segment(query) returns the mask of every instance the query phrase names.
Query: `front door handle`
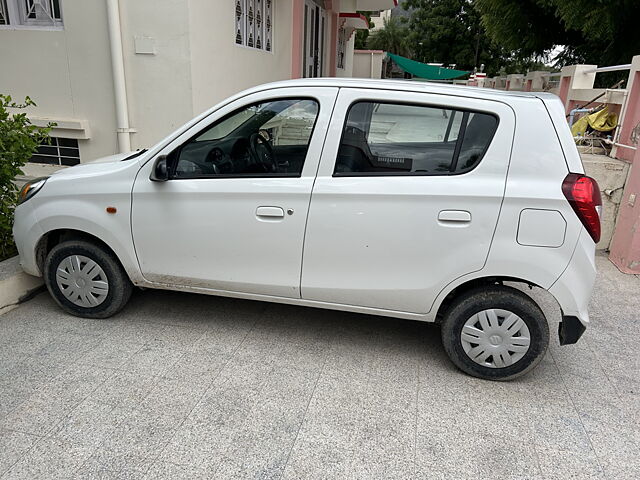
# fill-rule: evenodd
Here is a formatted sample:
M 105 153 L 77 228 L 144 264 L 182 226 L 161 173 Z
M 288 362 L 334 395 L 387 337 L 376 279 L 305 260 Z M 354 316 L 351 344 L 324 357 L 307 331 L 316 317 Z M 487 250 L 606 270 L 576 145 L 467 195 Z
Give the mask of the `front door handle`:
M 471 216 L 470 212 L 461 210 L 444 210 L 439 212 L 438 221 L 443 222 L 450 223 L 467 223 L 471 222 Z
M 256 216 L 260 217 L 275 218 L 284 218 L 285 214 L 283 208 L 274 206 L 261 206 L 256 209 Z

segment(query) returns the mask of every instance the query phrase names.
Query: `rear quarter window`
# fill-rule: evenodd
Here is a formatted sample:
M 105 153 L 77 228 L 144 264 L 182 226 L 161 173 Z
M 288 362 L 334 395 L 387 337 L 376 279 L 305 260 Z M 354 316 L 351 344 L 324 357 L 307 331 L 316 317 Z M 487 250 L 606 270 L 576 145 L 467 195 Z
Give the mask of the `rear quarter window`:
M 385 175 L 448 175 L 468 172 L 480 163 L 497 129 L 498 119 L 493 114 L 430 106 L 361 101 L 353 104 L 348 111 L 334 170 L 334 176 Z

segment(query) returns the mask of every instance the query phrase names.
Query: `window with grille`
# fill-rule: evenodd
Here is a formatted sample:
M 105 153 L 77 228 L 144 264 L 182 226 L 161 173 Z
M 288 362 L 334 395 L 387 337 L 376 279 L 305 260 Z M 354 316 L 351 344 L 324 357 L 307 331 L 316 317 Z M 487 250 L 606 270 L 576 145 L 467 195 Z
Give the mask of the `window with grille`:
M 49 144 L 44 143 L 39 146 L 35 154 L 31 157 L 30 161 L 36 163 L 40 163 L 56 165 L 75 165 L 80 163 L 78 140 L 65 138 L 51 137 Z
M 8 12 L 6 0 L 0 0 L 0 25 L 8 25 L 9 23 Z
M 273 0 L 235 0 L 235 42 L 236 44 L 271 52 L 273 40 Z
M 62 0 L 0 0 L 0 25 L 34 26 L 37 27 L 60 27 L 63 25 L 61 4 Z
M 343 28 L 338 29 L 337 44 L 337 68 L 344 69 L 344 63 L 346 52 L 346 30 L 347 29 Z

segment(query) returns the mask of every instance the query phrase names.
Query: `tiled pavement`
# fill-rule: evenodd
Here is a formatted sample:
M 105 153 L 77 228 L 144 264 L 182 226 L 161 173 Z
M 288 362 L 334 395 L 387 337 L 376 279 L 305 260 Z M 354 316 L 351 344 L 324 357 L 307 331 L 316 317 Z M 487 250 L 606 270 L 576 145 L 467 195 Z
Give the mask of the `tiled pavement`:
M 408 321 L 178 293 L 149 291 L 137 292 L 128 307 L 117 318 L 100 322 L 65 316 L 45 294 L 0 317 L 0 476 L 7 478 L 266 478 L 387 478 L 640 479 L 640 368 L 635 342 L 640 338 L 640 278 L 620 274 L 603 256 L 598 258 L 600 272 L 591 308 L 593 325 L 576 346 L 560 347 L 554 335 L 548 355 L 532 374 L 507 384 L 475 380 L 456 371 L 444 356 L 437 327 Z M 555 332 L 559 314 L 542 294 L 544 300 Z

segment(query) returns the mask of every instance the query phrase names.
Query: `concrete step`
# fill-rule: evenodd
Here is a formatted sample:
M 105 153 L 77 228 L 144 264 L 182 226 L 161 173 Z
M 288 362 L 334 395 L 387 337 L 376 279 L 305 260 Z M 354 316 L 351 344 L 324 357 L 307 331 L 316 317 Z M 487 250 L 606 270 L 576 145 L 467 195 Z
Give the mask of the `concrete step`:
M 19 262 L 18 256 L 0 262 L 0 315 L 11 309 L 20 303 L 28 299 L 37 292 L 41 291 L 44 287 L 43 279 L 26 274 L 22 269 Z

